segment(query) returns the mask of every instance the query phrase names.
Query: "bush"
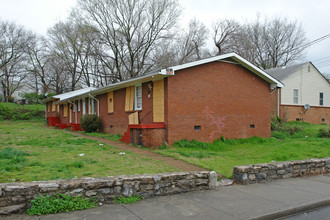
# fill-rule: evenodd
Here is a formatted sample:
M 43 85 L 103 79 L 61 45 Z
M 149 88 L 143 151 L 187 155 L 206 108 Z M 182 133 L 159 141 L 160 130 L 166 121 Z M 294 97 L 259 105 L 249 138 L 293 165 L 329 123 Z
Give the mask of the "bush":
M 95 207 L 98 205 L 94 199 L 90 199 L 81 197 L 73 197 L 69 195 L 59 194 L 57 195 L 50 195 L 38 196 L 33 200 L 31 202 L 31 208 L 27 210 L 27 214 L 32 215 L 38 215 L 55 213 L 72 211 L 76 210 L 80 210 Z
M 4 104 L 0 103 L 0 118 L 3 119 L 10 119 L 11 117 L 10 109 L 6 106 Z
M 320 137 L 324 137 L 329 138 L 330 136 L 330 128 L 323 128 L 319 130 L 318 136 Z
M 30 107 L 32 106 L 24 106 L 15 104 L 5 103 L 0 103 L 0 120 L 29 120 L 33 118 L 39 118 L 44 117 L 44 110 L 34 109 Z
M 271 120 L 271 131 L 278 131 L 284 124 L 281 119 L 281 117 L 280 119 L 277 115 L 276 117 L 272 117 Z
M 99 132 L 101 130 L 102 126 L 102 124 L 100 118 L 95 114 L 91 115 L 85 115 L 82 117 L 81 117 L 80 121 L 82 129 L 84 129 L 84 131 L 89 133 L 94 132 Z

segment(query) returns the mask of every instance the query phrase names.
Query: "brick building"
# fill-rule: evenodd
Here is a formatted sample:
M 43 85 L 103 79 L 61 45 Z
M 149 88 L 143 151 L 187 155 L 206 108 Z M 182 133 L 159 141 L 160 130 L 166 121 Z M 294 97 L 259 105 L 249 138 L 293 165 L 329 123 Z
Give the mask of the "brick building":
M 246 138 L 254 136 L 270 137 L 270 121 L 272 108 L 278 108 L 279 101 L 273 101 L 272 97 L 283 84 L 236 54 L 232 53 L 172 67 L 135 78 L 61 100 L 55 103 L 48 102 L 48 105 L 64 105 L 71 102 L 74 110 L 64 117 L 60 111 L 61 121 L 69 117 L 76 119 L 74 123 L 79 123 L 80 116 L 85 113 L 98 114 L 102 121 L 104 132 L 114 134 L 123 134 L 122 141 L 129 143 L 141 144 L 147 147 L 159 146 L 165 143 L 172 144 L 176 141 L 183 139 L 211 142 L 223 136 L 227 138 Z
M 279 116 L 286 121 L 304 121 L 310 123 L 318 124 L 325 123 L 330 124 L 330 83 L 311 62 L 304 63 L 288 66 L 270 69 L 266 70 L 266 72 L 275 78 L 281 81 L 285 86 L 279 93 L 280 104 L 281 103 Z

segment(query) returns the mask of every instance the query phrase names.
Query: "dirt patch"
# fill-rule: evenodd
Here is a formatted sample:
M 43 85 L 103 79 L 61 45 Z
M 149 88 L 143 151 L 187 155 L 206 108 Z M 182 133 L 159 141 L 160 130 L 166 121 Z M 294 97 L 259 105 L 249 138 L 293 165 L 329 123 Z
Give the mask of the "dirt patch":
M 208 171 L 205 169 L 197 166 L 180 160 L 177 160 L 171 157 L 164 156 L 160 154 L 147 150 L 131 146 L 125 143 L 110 140 L 97 137 L 93 137 L 78 133 L 67 131 L 65 131 L 65 132 L 82 137 L 99 141 L 100 142 L 115 147 L 124 151 L 129 151 L 138 154 L 146 156 L 156 160 L 162 161 L 162 162 L 178 169 L 182 171 Z

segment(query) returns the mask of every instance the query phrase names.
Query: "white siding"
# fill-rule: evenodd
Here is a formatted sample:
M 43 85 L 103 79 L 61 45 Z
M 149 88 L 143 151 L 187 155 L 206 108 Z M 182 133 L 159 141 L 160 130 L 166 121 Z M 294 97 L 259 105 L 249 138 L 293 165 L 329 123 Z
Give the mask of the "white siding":
M 294 105 L 293 100 L 294 89 L 298 89 L 298 105 L 303 105 L 308 104 L 312 106 L 320 106 L 319 103 L 320 93 L 323 92 L 323 106 L 330 107 L 330 88 L 329 84 L 311 64 L 307 64 L 298 71 L 290 75 L 282 81 L 286 85 L 282 90 L 281 96 L 282 102 L 281 100 L 282 104 L 290 105 Z M 308 72 L 308 66 L 310 66 L 310 72 Z

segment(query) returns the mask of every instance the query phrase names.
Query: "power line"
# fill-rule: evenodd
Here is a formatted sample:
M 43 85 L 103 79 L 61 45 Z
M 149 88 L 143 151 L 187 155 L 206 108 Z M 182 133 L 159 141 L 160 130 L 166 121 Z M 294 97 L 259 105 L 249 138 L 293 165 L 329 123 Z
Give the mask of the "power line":
M 308 43 L 304 45 L 300 46 L 303 47 L 304 49 L 312 45 L 320 42 L 330 37 L 330 34 L 326 34 L 328 35 L 325 35 Z

